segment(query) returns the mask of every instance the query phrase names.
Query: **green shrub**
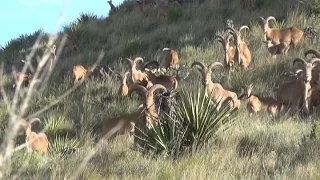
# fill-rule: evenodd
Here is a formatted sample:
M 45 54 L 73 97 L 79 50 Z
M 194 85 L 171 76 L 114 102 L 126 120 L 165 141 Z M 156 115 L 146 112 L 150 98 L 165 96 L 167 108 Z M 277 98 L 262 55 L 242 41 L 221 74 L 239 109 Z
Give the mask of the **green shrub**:
M 263 8 L 273 6 L 277 3 L 279 2 L 276 0 L 257 0 L 256 3 L 257 7 L 259 8 Z
M 66 120 L 64 116 L 53 116 L 51 115 L 44 119 L 44 123 L 46 128 L 45 134 L 46 133 L 49 139 L 50 139 L 56 136 L 57 135 L 63 136 L 63 137 L 71 134 L 75 134 L 72 130 L 72 122 Z
M 76 21 L 71 23 L 67 26 L 64 27 L 64 31 L 67 35 L 67 37 L 71 40 L 75 42 L 80 40 L 80 38 L 84 36 L 85 33 L 87 33 L 87 28 L 85 23 L 87 19 L 86 18 L 82 19 L 83 17 Z
M 95 20 L 99 19 L 96 17 L 98 16 L 92 13 L 80 13 L 80 17 L 78 18 L 77 19 L 78 24 L 86 24 L 91 20 Z
M 130 55 L 144 51 L 148 46 L 148 44 L 147 44 L 139 38 L 136 38 L 132 39 L 127 43 L 125 48 L 124 49 L 124 53 L 126 56 L 130 56 Z
M 79 146 L 79 141 L 76 139 L 69 139 L 68 137 L 64 137 L 56 136 L 55 139 L 50 140 L 49 143 L 49 151 L 52 152 L 58 153 L 59 152 L 63 149 L 68 147 L 77 148 L 78 144 Z
M 160 116 L 159 123 L 154 125 L 151 129 L 139 134 L 137 143 L 137 147 L 142 149 L 142 151 L 150 151 L 156 153 L 164 153 L 175 157 L 182 155 L 183 152 L 192 152 L 197 150 L 205 144 L 218 130 L 225 130 L 231 127 L 232 118 L 229 116 L 229 109 L 227 108 L 217 111 L 215 105 L 211 103 L 210 97 L 206 97 L 203 91 L 191 91 L 189 92 L 183 89 L 182 92 L 182 99 L 178 103 L 174 105 L 175 111 L 170 115 L 166 115 Z
M 320 139 L 320 121 L 317 121 L 313 123 L 311 132 L 310 136 L 311 138 Z
M 320 0 L 301 0 L 300 2 L 308 12 L 315 14 L 320 14 Z
M 182 17 L 183 11 L 183 9 L 179 7 L 180 8 L 174 8 L 169 11 L 168 16 L 168 21 L 170 22 L 174 22 L 178 20 Z

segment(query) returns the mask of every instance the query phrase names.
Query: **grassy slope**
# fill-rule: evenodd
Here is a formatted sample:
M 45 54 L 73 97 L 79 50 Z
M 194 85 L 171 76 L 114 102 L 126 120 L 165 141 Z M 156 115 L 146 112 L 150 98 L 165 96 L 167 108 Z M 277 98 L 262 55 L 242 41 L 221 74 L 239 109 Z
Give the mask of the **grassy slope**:
M 303 41 L 297 51 L 286 56 L 275 59 L 269 58 L 266 48 L 262 42 L 262 30 L 253 20 L 258 16 L 274 15 L 277 19 L 285 19 L 286 26 L 294 25 L 298 27 L 304 27 L 310 25 L 320 28 L 319 18 L 308 17 L 290 5 L 297 5 L 297 0 L 288 0 L 279 5 L 272 7 L 273 1 L 267 1 L 263 8 L 253 11 L 241 10 L 239 0 L 229 1 L 208 0 L 201 4 L 195 3 L 186 4 L 182 7 L 171 7 L 169 15 L 170 22 L 157 19 L 155 10 L 150 9 L 142 13 L 136 8 L 129 13 L 121 12 L 106 20 L 94 20 L 89 23 L 90 31 L 79 39 L 80 51 L 72 56 L 62 55 L 56 68 L 53 80 L 45 91 L 41 93 L 30 105 L 29 114 L 52 102 L 70 87 L 71 82 L 70 78 L 60 78 L 76 64 L 92 65 L 99 55 L 101 48 L 106 50 L 102 63 L 112 64 L 119 70 L 127 70 L 127 65 L 120 60 L 127 57 L 143 56 L 146 60 L 159 60 L 163 58 L 162 47 L 170 47 L 179 48 L 182 62 L 190 65 L 195 59 L 203 62 L 222 61 L 221 45 L 212 39 L 215 33 L 222 30 L 224 21 L 228 18 L 233 19 L 236 25 L 249 25 L 251 30 L 244 38 L 252 52 L 254 62 L 248 71 L 235 73 L 227 85 L 224 74 L 215 73 L 213 79 L 220 82 L 226 88 L 239 93 L 241 86 L 252 82 L 256 84 L 255 94 L 273 95 L 272 89 L 284 80 L 282 72 L 285 68 L 293 69 L 291 64 L 293 57 L 303 57 L 303 52 L 308 48 L 320 49 L 319 39 Z M 284 117 L 278 122 L 272 122 L 268 116 L 263 114 L 249 119 L 243 104 L 237 117 L 239 121 L 230 131 L 221 133 L 203 149 L 191 157 L 186 157 L 178 161 L 174 161 L 163 157 L 156 158 L 144 157 L 138 152 L 131 150 L 130 140 L 125 137 L 120 137 L 110 144 L 105 143 L 86 165 L 79 179 L 139 179 L 143 177 L 147 179 L 302 179 L 316 179 L 320 177 L 319 170 L 319 141 L 306 142 L 302 145 L 302 137 L 310 133 L 311 127 L 310 121 L 317 120 L 317 112 L 306 120 Z M 100 121 L 128 112 L 133 112 L 139 103 L 138 99 L 120 98 L 116 95 L 118 82 L 87 82 L 57 105 L 40 115 L 51 127 L 47 131 L 50 141 L 59 146 L 76 142 L 81 149 L 81 154 L 63 159 L 54 153 L 45 158 L 35 154 L 29 155 L 20 150 L 13 156 L 13 174 L 24 179 L 62 179 L 66 177 L 70 177 L 93 147 L 92 141 L 99 130 Z M 10 50 L 6 50 L 7 55 L 0 58 L 10 64 L 19 58 L 17 51 L 21 46 L 19 44 Z M 184 84 L 195 83 L 200 76 L 194 72 Z M 0 124 L 1 129 L 8 116 L 7 112 L 2 108 Z M 55 139 L 56 134 L 69 136 L 59 141 Z M 110 103 L 103 102 L 106 97 L 112 98 Z M 24 42 L 22 46 L 31 46 L 34 41 L 29 43 Z M 246 151 L 251 155 L 243 155 Z M 28 162 L 27 166 L 23 166 L 24 162 Z M 51 120 L 56 123 L 48 123 Z

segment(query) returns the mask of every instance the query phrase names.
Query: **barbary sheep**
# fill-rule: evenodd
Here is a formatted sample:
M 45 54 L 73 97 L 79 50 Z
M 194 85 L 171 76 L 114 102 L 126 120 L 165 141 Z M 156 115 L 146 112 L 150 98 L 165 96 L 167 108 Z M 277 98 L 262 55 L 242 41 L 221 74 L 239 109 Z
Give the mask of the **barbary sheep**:
M 191 67 L 198 66 L 199 71 L 202 75 L 202 83 L 204 86 L 206 90 L 206 95 L 210 95 L 213 94 L 212 99 L 214 103 L 217 103 L 217 110 L 219 110 L 224 102 L 225 102 L 230 99 L 233 101 L 229 102 L 229 107 L 232 109 L 238 109 L 240 106 L 240 101 L 238 98 L 236 93 L 226 90 L 218 83 L 213 83 L 211 77 L 212 73 L 212 69 L 216 66 L 220 66 L 223 67 L 223 65 L 219 62 L 211 63 L 208 67 L 208 68 L 204 66 L 201 62 L 197 61 L 193 62 Z
M 22 125 L 24 125 L 26 129 L 26 146 L 29 152 L 30 151 L 38 151 L 43 153 L 47 153 L 49 144 L 48 139 L 45 133 L 40 132 L 40 133 L 33 132 L 32 129 L 32 123 L 36 121 L 40 122 L 40 119 L 36 118 L 34 118 L 28 122 L 24 120 L 20 121 L 22 122 Z
M 243 95 L 248 98 L 247 107 L 248 113 L 249 111 L 249 116 L 251 117 L 253 113 L 256 113 L 260 111 L 268 111 L 270 115 L 274 118 L 276 116 L 277 112 L 277 101 L 275 98 L 271 97 L 261 97 L 252 94 L 252 91 L 254 87 L 253 84 L 250 84 L 250 85 L 243 88 L 244 93 Z

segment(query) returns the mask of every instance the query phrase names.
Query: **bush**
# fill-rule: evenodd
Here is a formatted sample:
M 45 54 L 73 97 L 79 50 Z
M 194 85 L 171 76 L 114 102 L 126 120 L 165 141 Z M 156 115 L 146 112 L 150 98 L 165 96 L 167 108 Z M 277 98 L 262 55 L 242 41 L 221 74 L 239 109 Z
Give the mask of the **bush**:
M 124 49 L 124 53 L 126 56 L 130 56 L 130 55 L 144 51 L 146 48 L 147 50 L 148 44 L 143 41 L 139 38 L 135 38 L 129 41 Z
M 66 120 L 64 116 L 58 116 L 52 115 L 50 116 L 46 116 L 48 117 L 44 119 L 44 123 L 46 128 L 46 131 L 45 132 L 49 139 L 51 139 L 58 135 L 64 137 L 68 135 L 74 136 L 75 133 L 73 129 L 72 131 L 73 125 L 72 127 L 72 122 Z
M 178 7 L 180 8 L 174 8 L 170 10 L 168 16 L 168 20 L 169 22 L 173 22 L 176 21 L 182 17 L 183 12 L 182 8 Z
M 170 115 L 162 115 L 159 119 L 159 123 L 154 125 L 151 129 L 143 133 L 140 133 L 136 146 L 145 152 L 147 151 L 157 153 L 163 153 L 174 157 L 182 155 L 183 152 L 192 152 L 197 150 L 201 147 L 220 130 L 225 130 L 231 127 L 232 118 L 229 115 L 229 108 L 224 108 L 218 112 L 215 105 L 210 102 L 211 101 L 210 97 L 206 97 L 203 91 L 190 91 L 182 90 L 182 97 L 181 101 L 174 105 L 175 112 Z
M 318 14 L 320 14 L 320 0 L 301 0 L 301 3 L 306 9 L 309 13 Z
M 320 139 L 320 121 L 317 121 L 313 124 L 310 136 L 311 138 Z
M 50 140 L 49 145 L 49 151 L 53 153 L 59 153 L 62 149 L 67 148 L 77 148 L 79 145 L 79 141 L 76 139 L 69 139 L 68 137 L 64 137 L 56 136 L 55 139 Z
M 267 7 L 271 7 L 275 5 L 275 4 L 279 2 L 276 0 L 257 0 L 256 3 L 257 7 L 261 9 Z

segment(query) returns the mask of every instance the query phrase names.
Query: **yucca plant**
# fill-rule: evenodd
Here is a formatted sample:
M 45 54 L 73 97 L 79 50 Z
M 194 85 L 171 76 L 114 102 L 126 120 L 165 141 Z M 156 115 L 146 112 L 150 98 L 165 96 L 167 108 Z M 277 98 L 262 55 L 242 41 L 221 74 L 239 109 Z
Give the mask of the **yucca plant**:
M 174 105 L 175 112 L 170 115 L 161 115 L 159 119 L 159 123 L 154 125 L 150 130 L 140 131 L 136 141 L 136 147 L 145 152 L 151 151 L 157 154 L 163 152 L 174 157 L 179 156 L 184 152 L 192 152 L 197 150 L 203 146 L 208 140 L 214 136 L 217 131 L 229 129 L 234 122 L 232 119 L 229 108 L 223 108 L 219 111 L 217 111 L 215 103 L 211 103 L 211 96 L 205 96 L 205 91 L 187 91 L 183 89 L 181 101 Z
M 144 131 L 137 129 L 139 131 L 139 135 L 136 136 L 137 140 L 135 146 L 144 153 L 149 152 L 159 154 L 164 152 L 166 154 L 174 157 L 179 155 L 184 149 L 183 144 L 183 140 L 185 132 L 183 130 L 182 124 L 178 121 L 173 120 L 170 116 L 162 115 L 160 117 L 161 121 L 153 126 L 151 130 Z
M 92 13 L 80 13 L 80 17 L 78 18 L 77 19 L 77 23 L 80 24 L 85 24 L 89 22 L 91 20 L 97 20 L 97 15 L 96 15 Z
M 228 128 L 231 121 L 230 113 L 230 109 L 228 107 L 222 108 L 219 112 L 217 109 L 216 103 L 213 104 L 211 100 L 213 95 L 205 96 L 205 91 L 192 91 L 190 92 L 183 90 L 182 102 L 178 104 L 176 112 L 177 120 L 181 122 L 184 128 L 186 128 L 185 143 L 191 146 L 196 149 L 200 147 L 205 143 L 220 129 L 224 129 Z
M 64 31 L 67 35 L 68 39 L 72 41 L 73 45 L 78 46 L 78 42 L 80 39 L 80 38 L 84 36 L 84 35 L 87 31 L 86 24 L 75 21 L 75 22 L 70 23 L 69 26 L 64 27 Z
M 62 150 L 66 148 L 77 148 L 78 145 L 79 147 L 79 140 L 75 139 L 69 139 L 68 137 L 64 137 L 56 136 L 55 139 L 50 141 L 49 146 L 49 151 L 54 153 L 58 153 Z
M 64 116 L 59 116 L 49 115 L 44 119 L 44 123 L 46 130 L 45 132 L 49 138 L 54 137 L 58 134 L 65 136 L 73 134 L 72 131 L 72 122 L 66 120 Z

